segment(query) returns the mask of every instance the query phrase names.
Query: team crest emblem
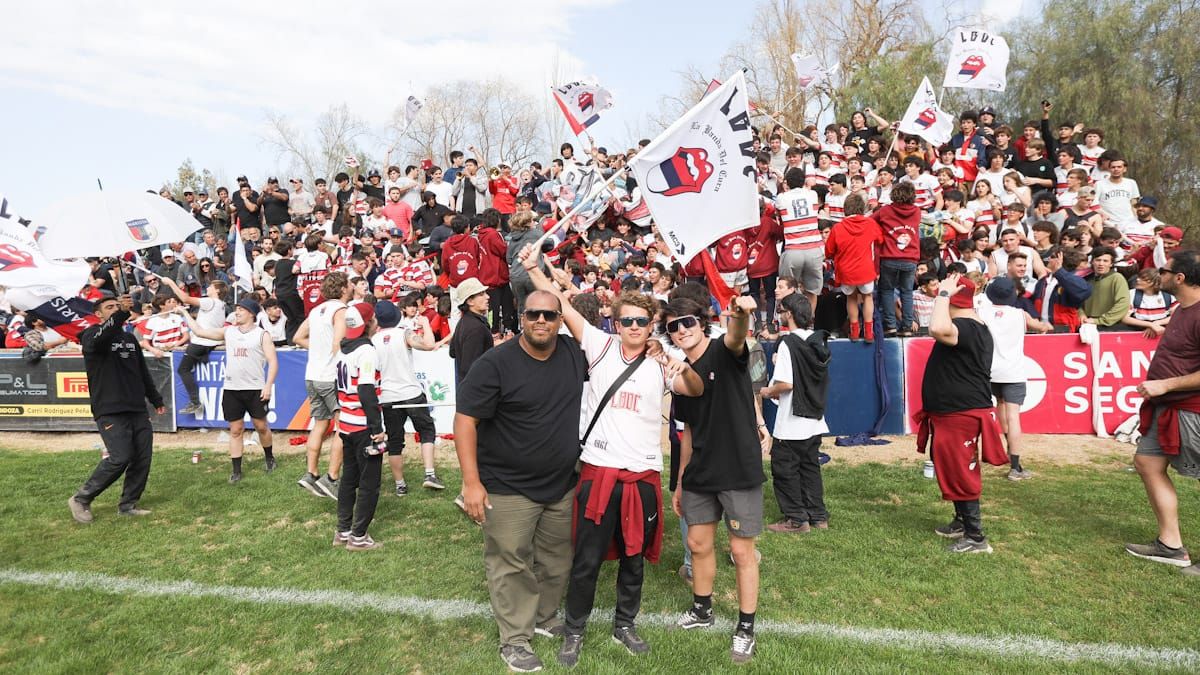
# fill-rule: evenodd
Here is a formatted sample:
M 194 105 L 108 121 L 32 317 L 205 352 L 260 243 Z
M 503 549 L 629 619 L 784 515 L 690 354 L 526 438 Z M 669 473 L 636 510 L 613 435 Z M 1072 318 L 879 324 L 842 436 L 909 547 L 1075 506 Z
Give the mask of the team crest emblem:
M 135 219 L 125 222 L 128 228 L 131 236 L 136 242 L 148 242 L 155 238 L 157 233 L 155 228 L 145 219 Z
M 958 74 L 959 81 L 965 83 L 970 81 L 977 77 L 986 66 L 982 56 L 976 54 L 970 56 L 964 60 L 960 67 Z
M 594 104 L 594 96 L 592 92 L 583 92 L 579 94 L 577 101 L 580 111 L 586 111 L 592 108 Z
M 917 117 L 915 121 L 916 124 L 923 129 L 927 129 L 937 121 L 937 116 L 932 108 L 925 108 Z
M 459 260 L 456 264 L 456 271 L 458 275 L 463 275 L 468 271 L 469 262 L 465 260 Z
M 10 244 L 4 244 L 0 246 L 0 271 L 12 271 L 24 268 L 34 268 L 36 267 L 29 253 L 21 250 Z
M 707 151 L 700 148 L 690 148 L 680 147 L 670 158 L 651 169 L 647 178 L 647 188 L 651 191 L 668 197 L 688 193 L 700 193 L 703 189 L 704 185 L 713 172 L 713 166 L 707 159 Z

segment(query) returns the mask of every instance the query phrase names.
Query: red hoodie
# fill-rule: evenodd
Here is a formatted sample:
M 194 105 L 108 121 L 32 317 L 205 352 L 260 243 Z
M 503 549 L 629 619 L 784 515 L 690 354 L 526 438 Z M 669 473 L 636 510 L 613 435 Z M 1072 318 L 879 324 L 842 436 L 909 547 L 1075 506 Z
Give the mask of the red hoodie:
M 876 221 L 869 217 L 861 215 L 851 215 L 834 225 L 825 243 L 826 256 L 834 260 L 835 282 L 843 286 L 859 286 L 873 282 L 877 276 L 876 249 L 884 240 L 882 229 Z
M 774 214 L 774 209 L 769 209 L 760 219 L 760 225 L 752 230 L 754 239 L 750 245 L 748 274 L 750 278 L 757 279 L 771 276 L 778 273 L 780 260 L 779 256 L 778 245 L 783 239 L 782 227 Z
M 722 273 L 738 272 L 747 269 L 749 246 L 753 236 L 750 228 L 731 233 L 718 240 L 715 247 L 715 259 L 716 269 Z
M 921 212 L 914 204 L 891 204 L 881 207 L 874 215 L 874 219 L 883 230 L 883 241 L 879 250 L 879 259 L 903 261 L 917 263 L 920 259 L 920 238 L 919 231 Z
M 480 266 L 480 281 L 490 288 L 497 288 L 509 284 L 509 268 L 506 260 L 507 244 L 500 233 L 494 228 L 489 227 L 478 230 L 478 240 L 484 253 Z
M 478 278 L 480 274 L 480 263 L 483 256 L 483 250 L 479 242 L 469 234 L 464 233 L 452 235 L 443 245 L 441 251 L 442 268 L 447 275 L 450 286 L 456 286 L 466 279 L 474 277 Z

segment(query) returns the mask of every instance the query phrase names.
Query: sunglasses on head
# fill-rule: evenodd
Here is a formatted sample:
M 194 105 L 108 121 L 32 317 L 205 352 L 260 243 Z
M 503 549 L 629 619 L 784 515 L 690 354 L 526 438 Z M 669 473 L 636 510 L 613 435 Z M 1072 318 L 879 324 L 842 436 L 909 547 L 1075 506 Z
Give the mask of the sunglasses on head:
M 557 321 L 561 314 L 559 311 L 550 309 L 528 309 L 523 312 L 525 320 L 532 322 L 542 320 L 548 322 Z
M 629 328 L 636 324 L 638 327 L 645 328 L 650 322 L 650 317 L 621 317 L 618 321 L 622 327 Z
M 671 320 L 666 323 L 667 333 L 672 333 L 677 332 L 680 328 L 689 329 L 695 328 L 699 323 L 698 317 L 692 315 L 688 315 Z

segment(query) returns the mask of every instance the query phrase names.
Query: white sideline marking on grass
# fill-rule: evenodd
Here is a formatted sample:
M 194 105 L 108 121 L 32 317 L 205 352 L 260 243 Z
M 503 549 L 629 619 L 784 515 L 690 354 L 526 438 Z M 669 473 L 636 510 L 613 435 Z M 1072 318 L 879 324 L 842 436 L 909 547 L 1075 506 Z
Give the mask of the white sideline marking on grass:
M 70 590 L 87 590 L 112 594 L 173 597 L 217 598 L 230 601 L 270 605 L 315 606 L 349 611 L 368 609 L 385 613 L 425 617 L 442 621 L 491 617 L 489 605 L 463 600 L 445 600 L 337 590 L 206 585 L 189 581 L 167 582 L 119 577 L 94 573 L 25 571 L 0 568 L 0 585 L 5 583 Z M 830 638 L 870 645 L 925 651 L 953 650 L 1012 658 L 1036 658 L 1069 662 L 1095 662 L 1113 665 L 1135 665 L 1192 669 L 1200 668 L 1200 651 L 1183 648 L 1157 648 L 1106 643 L 1073 643 L 1025 635 L 981 636 L 907 629 L 862 628 L 816 623 L 799 623 L 763 620 L 757 623 L 757 632 L 784 636 Z M 676 616 L 646 613 L 639 616 L 639 624 L 663 628 L 673 626 Z M 593 619 L 611 619 L 611 610 L 593 612 Z M 717 621 L 722 630 L 732 629 L 731 621 Z

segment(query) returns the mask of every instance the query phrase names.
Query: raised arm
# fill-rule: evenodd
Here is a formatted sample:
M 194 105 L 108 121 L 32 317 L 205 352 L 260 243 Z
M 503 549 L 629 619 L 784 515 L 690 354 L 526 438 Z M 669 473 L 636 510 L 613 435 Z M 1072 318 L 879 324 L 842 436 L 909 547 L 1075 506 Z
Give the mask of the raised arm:
M 961 276 L 957 273 L 952 273 L 939 283 L 938 293 L 935 297 L 929 330 L 930 335 L 940 343 L 950 346 L 957 346 L 958 330 L 951 319 L 950 314 L 950 297 L 962 289 L 958 282 Z
M 184 318 L 190 331 L 201 338 L 222 341 L 224 340 L 224 330 L 201 328 L 194 318 L 182 306 L 174 310 Z
M 413 348 L 422 351 L 433 351 L 437 347 L 432 328 L 429 323 L 428 318 L 423 315 L 419 315 L 416 317 L 419 324 L 419 333 L 411 331 L 407 333 L 407 344 Z
M 754 299 L 749 296 L 737 296 L 734 301 L 731 310 L 726 313 L 728 317 L 727 332 L 724 338 L 725 346 L 735 354 L 741 354 L 745 346 L 749 323 L 750 314 L 756 309 L 757 305 Z
M 176 296 L 179 301 L 184 304 L 190 306 L 199 307 L 201 303 L 200 298 L 193 297 L 180 288 L 175 280 L 165 276 L 159 276 L 162 283 L 170 288 Z
M 518 259 L 529 274 L 530 278 L 536 289 L 552 293 L 559 298 L 563 311 L 563 319 L 568 329 L 577 342 L 582 342 L 587 322 L 583 317 L 570 303 L 567 297 L 559 289 L 556 284 L 547 277 L 542 268 L 540 250 L 536 250 L 533 244 L 527 244 L 518 255 Z

